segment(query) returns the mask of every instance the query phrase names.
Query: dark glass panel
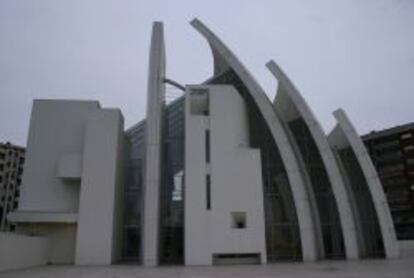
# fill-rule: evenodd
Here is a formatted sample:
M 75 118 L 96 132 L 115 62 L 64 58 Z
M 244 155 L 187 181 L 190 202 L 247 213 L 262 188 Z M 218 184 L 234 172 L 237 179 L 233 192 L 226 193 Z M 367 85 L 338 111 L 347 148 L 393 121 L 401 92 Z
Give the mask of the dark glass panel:
M 315 198 L 320 220 L 324 249 L 325 257 L 333 259 L 341 258 L 345 258 L 345 252 L 340 220 L 338 210 L 335 199 L 328 176 L 322 158 L 310 132 L 306 124 L 302 118 L 299 118 L 290 122 L 289 126 L 297 145 L 309 176 Z
M 350 148 L 346 148 L 339 151 L 339 155 L 343 166 L 347 174 L 358 214 L 359 225 L 362 236 L 363 249 L 362 256 L 371 258 L 380 257 L 384 257 L 385 255 L 381 232 L 374 204 L 370 193 L 367 182 L 357 159 L 352 149 Z
M 184 231 L 184 137 L 184 129 L 185 125 L 184 118 L 184 98 L 179 98 L 168 106 L 166 110 L 163 134 L 164 147 L 163 174 L 161 185 L 160 210 L 160 219 L 159 260 L 161 264 L 183 264 L 184 258 Z

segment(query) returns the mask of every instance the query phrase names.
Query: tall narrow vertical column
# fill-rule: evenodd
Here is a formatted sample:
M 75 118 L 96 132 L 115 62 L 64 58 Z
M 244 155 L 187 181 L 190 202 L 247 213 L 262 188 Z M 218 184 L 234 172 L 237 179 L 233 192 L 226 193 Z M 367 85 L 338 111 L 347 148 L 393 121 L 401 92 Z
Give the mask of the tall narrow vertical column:
M 150 51 L 149 69 L 147 99 L 146 125 L 145 136 L 144 187 L 143 193 L 144 201 L 142 251 L 143 265 L 148 266 L 155 266 L 158 262 L 158 246 L 159 224 L 159 201 L 161 177 L 162 155 L 162 134 L 163 112 L 165 104 L 165 86 L 163 79 L 165 76 L 165 50 L 163 34 L 163 26 L 161 22 L 155 22 L 153 26 Z

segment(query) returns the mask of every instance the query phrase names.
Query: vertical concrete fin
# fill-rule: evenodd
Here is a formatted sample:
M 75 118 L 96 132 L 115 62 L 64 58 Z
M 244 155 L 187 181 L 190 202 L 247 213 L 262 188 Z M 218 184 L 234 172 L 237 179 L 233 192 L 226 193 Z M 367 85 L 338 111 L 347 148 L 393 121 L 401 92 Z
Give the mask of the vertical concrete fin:
M 299 92 L 283 71 L 281 69 L 274 61 L 269 61 L 266 66 L 279 82 L 279 87 L 284 89 L 285 97 L 287 97 L 296 109 L 301 118 L 304 120 L 313 138 L 321 156 L 331 184 L 332 189 L 337 205 L 344 238 L 345 248 L 347 258 L 354 259 L 359 257 L 359 250 L 355 219 L 353 212 L 350 198 L 344 182 L 341 175 L 338 165 L 336 164 L 335 157 L 329 145 L 328 141 L 322 128 L 308 105 Z M 274 105 L 275 109 L 279 109 L 277 105 Z
M 378 174 L 362 141 L 346 114 L 342 109 L 338 109 L 333 113 L 337 121 L 337 125 L 328 137 L 333 138 L 341 147 L 349 146 L 353 151 L 367 182 L 369 192 L 371 195 L 381 231 L 385 252 L 386 258 L 397 258 L 399 255 L 399 247 L 390 211 Z
M 166 65 L 163 26 L 162 22 L 155 22 L 153 25 L 150 51 L 149 68 L 149 72 L 147 88 L 147 106 L 146 117 L 145 140 L 144 179 L 143 198 L 144 196 L 142 246 L 142 258 L 143 265 L 150 266 L 154 266 L 158 264 L 158 245 L 159 223 L 159 200 L 161 176 L 162 152 L 162 138 L 163 112 L 165 105 L 165 84 L 163 80 L 165 76 L 165 69 Z
M 290 182 L 292 193 L 296 208 L 299 226 L 299 231 L 301 240 L 303 259 L 307 261 L 317 260 L 317 251 L 314 225 L 310 207 L 309 200 L 305 187 L 304 181 L 300 171 L 299 165 L 288 139 L 283 126 L 274 111 L 271 103 L 266 94 L 255 79 L 226 45 L 198 19 L 191 20 L 191 25 L 207 40 L 211 47 L 213 53 L 215 65 L 215 73 L 220 73 L 227 69 L 232 69 L 244 83 L 269 128 L 275 143 L 279 150 Z

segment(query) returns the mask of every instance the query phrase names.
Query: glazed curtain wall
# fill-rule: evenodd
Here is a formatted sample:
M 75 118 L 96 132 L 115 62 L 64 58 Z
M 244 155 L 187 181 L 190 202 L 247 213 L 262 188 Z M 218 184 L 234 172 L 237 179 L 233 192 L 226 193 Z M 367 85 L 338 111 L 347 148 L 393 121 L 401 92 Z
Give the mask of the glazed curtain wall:
M 161 184 L 160 211 L 160 225 L 159 260 L 160 264 L 183 264 L 184 260 L 184 194 L 184 129 L 185 125 L 184 120 L 184 98 L 180 98 L 168 106 L 166 115 L 163 139 L 164 147 L 163 170 L 163 175 Z
M 368 185 L 362 170 L 356 157 L 352 149 L 349 147 L 338 151 L 340 159 L 348 178 L 353 196 L 355 200 L 356 208 L 358 212 L 363 244 L 362 257 L 376 258 L 377 257 L 383 258 L 385 255 L 382 236 L 376 212 L 372 198 L 368 188 Z
M 298 147 L 311 181 L 312 189 L 314 194 L 319 215 L 324 248 L 325 258 L 329 258 L 333 259 L 340 258 L 345 258 L 345 253 L 343 237 L 338 211 L 335 199 L 325 167 L 316 145 L 305 122 L 301 117 L 292 121 L 288 124 Z
M 142 199 L 142 173 L 144 150 L 144 138 L 145 122 L 143 121 L 135 126 L 126 133 L 126 137 L 128 142 L 128 156 L 125 169 L 124 204 L 123 238 L 122 253 L 122 257 L 124 261 L 140 262 L 141 256 L 141 221 Z
M 165 115 L 163 139 L 164 154 L 162 172 L 162 178 L 160 194 L 160 217 L 159 258 L 160 264 L 183 264 L 183 240 L 184 216 L 183 212 L 184 198 L 184 120 L 184 98 L 180 98 L 167 106 Z M 124 261 L 141 262 L 141 232 L 142 193 L 144 146 L 145 121 L 143 121 L 132 128 L 126 133 L 129 147 L 128 156 L 125 171 L 126 178 L 124 199 L 123 245 L 122 256 Z

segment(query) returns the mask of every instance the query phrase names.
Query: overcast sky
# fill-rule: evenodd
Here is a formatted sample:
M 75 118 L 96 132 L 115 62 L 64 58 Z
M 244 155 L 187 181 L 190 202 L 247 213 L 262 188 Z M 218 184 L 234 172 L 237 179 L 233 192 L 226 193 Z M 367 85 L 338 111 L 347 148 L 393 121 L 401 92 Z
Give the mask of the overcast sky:
M 147 68 L 151 25 L 154 20 L 164 21 L 167 52 L 167 76 L 183 84 L 194 84 L 202 82 L 212 74 L 212 57 L 207 43 L 188 23 L 193 17 L 198 17 L 229 46 L 262 85 L 271 99 L 275 96 L 277 82 L 263 65 L 272 58 L 282 67 L 304 96 L 327 132 L 334 126 L 334 119 L 331 112 L 340 107 L 344 108 L 360 133 L 414 121 L 414 1 L 410 0 L 301 0 L 245 0 L 210 0 L 206 1 L 154 0 L 141 1 L 135 0 L 66 0 L 0 0 L 0 141 L 9 141 L 22 145 L 26 144 L 32 100 L 49 98 L 68 99 L 92 99 L 100 101 L 102 107 L 119 107 L 124 115 L 126 128 L 141 120 L 145 114 Z M 169 97 L 177 93 L 173 88 Z

